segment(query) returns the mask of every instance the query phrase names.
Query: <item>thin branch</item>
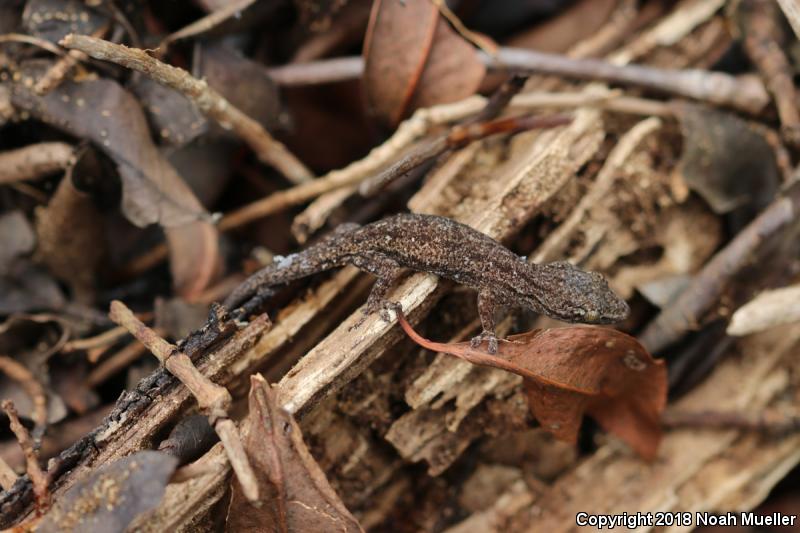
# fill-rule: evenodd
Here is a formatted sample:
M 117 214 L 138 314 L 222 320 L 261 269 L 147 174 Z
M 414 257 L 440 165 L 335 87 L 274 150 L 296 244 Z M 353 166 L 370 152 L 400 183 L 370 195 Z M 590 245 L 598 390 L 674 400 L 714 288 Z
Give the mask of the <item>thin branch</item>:
M 212 29 L 231 17 L 240 13 L 255 3 L 256 0 L 239 0 L 214 11 L 164 38 L 158 46 L 160 54 L 164 53 L 166 48 L 170 43 L 204 33 Z
M 795 183 L 785 194 L 777 198 L 740 232 L 723 248 L 712 257 L 684 290 L 648 324 L 639 336 L 641 343 L 652 353 L 656 353 L 678 341 L 687 332 L 697 329 L 705 315 L 718 301 L 735 276 L 746 268 L 751 268 L 765 242 L 787 230 L 797 221 L 797 212 L 800 207 L 800 184 Z
M 667 411 L 662 418 L 662 424 L 667 428 L 734 429 L 756 431 L 774 435 L 784 435 L 788 433 L 800 431 L 800 415 L 791 416 L 769 410 L 756 414 L 737 411 Z
M 423 144 L 411 153 L 378 175 L 363 181 L 359 189 L 361 195 L 367 197 L 374 195 L 398 178 L 449 150 L 460 148 L 472 142 L 500 133 L 515 133 L 535 129 L 547 129 L 564 125 L 571 122 L 572 118 L 565 115 L 552 115 L 548 116 L 533 116 L 513 117 L 492 121 L 455 126 L 450 132 Z
M 501 48 L 495 57 L 484 56 L 484 60 L 494 69 L 527 74 L 543 73 L 577 79 L 587 79 L 628 84 L 735 108 L 753 114 L 760 112 L 769 104 L 769 97 L 762 83 L 755 77 L 736 77 L 722 73 L 695 69 L 674 70 L 635 65 L 618 66 L 606 61 L 594 59 L 575 59 L 560 55 L 513 48 Z
M 65 52 L 57 46 L 56 46 L 49 41 L 33 36 L 24 34 L 12 33 L 8 33 L 0 35 L 0 43 L 20 43 L 27 44 L 38 47 L 59 56 L 64 56 Z
M 719 72 L 694 69 L 664 69 L 639 65 L 620 66 L 607 61 L 595 59 L 577 59 L 557 54 L 552 54 L 517 48 L 501 47 L 495 56 L 484 54 L 480 56 L 489 70 L 523 74 L 551 74 L 573 79 L 594 80 L 626 84 L 731 107 L 753 114 L 760 112 L 769 104 L 769 97 L 763 84 L 756 77 L 748 76 L 736 77 Z M 359 57 L 345 57 L 270 68 L 268 72 L 277 83 L 288 86 L 327 83 L 362 77 L 363 71 L 363 60 Z
M 775 102 L 780 120 L 782 134 L 788 143 L 795 147 L 800 145 L 800 113 L 797 108 L 797 95 L 789 61 L 782 48 L 782 38 L 785 34 L 780 20 L 780 13 L 776 5 L 768 2 L 754 4 L 741 1 L 738 5 L 738 18 L 741 27 L 744 49 L 762 77 Z
M 62 349 L 62 352 L 69 352 L 85 350 L 107 346 L 116 342 L 129 334 L 127 330 L 120 326 L 116 326 L 92 337 L 72 340 L 66 343 Z
M 360 78 L 363 73 L 363 58 L 359 56 L 352 56 L 313 61 L 302 63 L 292 63 L 268 68 L 267 72 L 273 81 L 280 85 L 289 87 L 314 85 L 354 80 Z
M 39 95 L 45 95 L 51 91 L 60 84 L 69 72 L 71 70 L 80 63 L 88 61 L 89 57 L 84 53 L 77 50 L 70 50 L 67 54 L 60 58 L 37 82 L 34 86 L 34 91 Z M 109 29 L 109 25 L 103 25 L 92 33 L 92 37 L 102 38 Z
M 272 137 L 261 124 L 248 116 L 229 102 L 203 80 L 198 80 L 182 69 L 168 65 L 150 56 L 141 50 L 82 35 L 70 34 L 58 43 L 66 48 L 79 50 L 94 58 L 112 62 L 144 74 L 164 85 L 174 89 L 185 95 L 205 114 L 219 123 L 223 128 L 231 130 L 250 146 L 261 161 L 276 168 L 294 183 L 307 182 L 313 178 L 312 173 L 283 144 Z
M 110 319 L 125 328 L 161 361 L 165 368 L 182 382 L 195 397 L 201 410 L 207 417 L 222 441 L 231 464 L 242 486 L 244 494 L 252 502 L 258 501 L 259 495 L 257 480 L 244 450 L 238 430 L 228 414 L 232 401 L 231 396 L 227 389 L 212 382 L 197 369 L 187 355 L 158 335 L 155 331 L 144 324 L 122 302 L 114 300 L 111 304 Z
M 44 388 L 30 371 L 29 369 L 17 361 L 7 356 L 0 356 L 0 371 L 14 381 L 19 383 L 30 398 L 33 408 L 33 413 L 32 418 L 35 424 L 34 435 L 34 439 L 38 442 L 43 435 L 47 424 L 47 397 Z
M 141 357 L 148 350 L 139 342 L 134 342 L 119 350 L 92 369 L 85 379 L 86 383 L 89 387 L 94 387 L 103 383 L 109 378 L 122 370 Z
M 21 181 L 36 179 L 67 168 L 74 159 L 74 149 L 71 145 L 60 142 L 44 142 L 0 153 L 0 184 L 6 184 Z
M 12 431 L 15 435 L 23 451 L 26 461 L 26 469 L 33 486 L 36 503 L 37 512 L 42 513 L 49 505 L 50 499 L 47 476 L 40 466 L 35 451 L 34 443 L 30 435 L 20 421 L 15 407 L 13 402 L 9 400 L 3 400 L 1 406 L 8 417 L 10 421 L 10 426 Z

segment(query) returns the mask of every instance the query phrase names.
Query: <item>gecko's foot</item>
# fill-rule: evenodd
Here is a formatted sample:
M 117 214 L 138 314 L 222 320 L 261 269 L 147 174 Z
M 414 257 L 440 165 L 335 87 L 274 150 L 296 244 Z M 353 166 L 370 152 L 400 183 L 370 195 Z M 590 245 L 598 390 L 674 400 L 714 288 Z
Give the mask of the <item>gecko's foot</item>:
M 471 339 L 470 344 L 471 348 L 475 349 L 480 348 L 484 341 L 488 342 L 487 343 L 487 350 L 489 354 L 495 354 L 498 349 L 498 340 L 494 332 L 484 331 L 482 333 L 476 336 Z
M 365 316 L 372 313 L 377 312 L 382 320 L 388 323 L 392 321 L 390 311 L 393 311 L 398 314 L 402 312 L 402 307 L 400 303 L 388 300 L 381 300 L 376 302 L 368 302 L 367 305 L 364 309 Z

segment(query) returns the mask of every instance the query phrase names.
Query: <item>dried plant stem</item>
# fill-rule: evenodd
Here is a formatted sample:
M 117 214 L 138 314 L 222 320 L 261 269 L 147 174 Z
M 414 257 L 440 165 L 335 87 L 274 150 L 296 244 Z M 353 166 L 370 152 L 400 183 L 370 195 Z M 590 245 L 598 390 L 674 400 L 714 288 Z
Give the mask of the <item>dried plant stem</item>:
M 513 133 L 535 129 L 547 129 L 568 124 L 573 119 L 566 115 L 550 115 L 546 116 L 533 116 L 513 117 L 480 123 L 470 123 L 453 127 L 450 132 L 421 145 L 415 150 L 381 173 L 362 182 L 359 188 L 360 195 L 367 197 L 373 195 L 401 176 L 449 150 L 463 147 L 470 143 L 498 133 Z
M 214 11 L 164 38 L 159 45 L 160 53 L 163 54 L 167 45 L 175 41 L 191 37 L 209 31 L 229 18 L 251 6 L 257 0 L 237 0 Z
M 200 409 L 208 418 L 223 443 L 228 457 L 246 496 L 251 501 L 258 501 L 258 487 L 255 475 L 244 450 L 238 430 L 228 414 L 232 399 L 228 390 L 212 382 L 196 368 L 189 357 L 161 337 L 153 330 L 137 319 L 131 310 L 119 301 L 112 301 L 110 315 L 112 320 L 126 329 L 161 361 L 165 368 L 182 382 L 196 398 Z
M 757 431 L 775 435 L 782 435 L 789 432 L 800 431 L 800 415 L 790 416 L 777 412 L 768 410 L 757 414 L 735 411 L 669 411 L 663 414 L 662 422 L 665 427 L 676 428 L 692 428 L 735 429 Z
M 15 482 L 18 477 L 16 473 L 1 456 L 0 458 L 0 486 L 3 490 L 7 491 L 11 489 Z
M 12 431 L 15 435 L 23 451 L 26 461 L 26 469 L 33 485 L 33 489 L 36 502 L 37 511 L 41 512 L 48 507 L 50 498 L 49 493 L 47 476 L 41 468 L 36 455 L 33 441 L 30 435 L 20 421 L 15 407 L 12 401 L 8 400 L 2 400 L 2 408 L 10 420 L 10 426 Z
M 658 352 L 676 342 L 688 331 L 697 329 L 704 316 L 717 302 L 734 277 L 745 268 L 752 265 L 759 251 L 768 240 L 791 229 L 797 222 L 797 213 L 800 208 L 800 184 L 795 183 L 786 193 L 775 200 L 741 231 L 723 248 L 712 257 L 684 290 L 648 324 L 639 336 L 641 343 L 652 353 Z
M 527 74 L 548 74 L 577 79 L 595 80 L 627 84 L 732 107 L 753 114 L 760 112 L 769 104 L 769 97 L 763 85 L 757 78 L 749 76 L 736 77 L 718 72 L 692 69 L 674 70 L 635 65 L 618 65 L 608 61 L 593 59 L 578 59 L 556 54 L 551 54 L 522 49 L 501 47 L 495 55 L 481 54 L 482 59 L 490 70 Z M 280 85 L 303 85 L 332 82 L 360 77 L 363 72 L 363 61 L 359 56 L 318 61 L 272 68 L 268 71 Z
M 65 52 L 57 46 L 46 40 L 33 36 L 24 34 L 12 33 L 8 33 L 0 35 L 0 43 L 22 43 L 32 45 L 40 48 L 59 56 L 65 55 Z
M 292 63 L 268 68 L 267 72 L 274 82 L 283 86 L 304 86 L 346 81 L 359 78 L 363 73 L 364 64 L 362 56 L 350 56 L 298 63 Z
M 504 69 L 519 73 L 542 73 L 580 79 L 588 79 L 627 84 L 643 87 L 735 108 L 755 115 L 769 104 L 769 98 L 764 87 L 758 79 L 753 77 L 734 77 L 723 73 L 688 69 L 678 70 L 662 69 L 637 65 L 618 66 L 606 61 L 593 59 L 574 59 L 560 55 L 513 48 L 501 48 L 494 57 L 484 56 L 487 63 L 497 69 Z
M 86 377 L 86 382 L 88 386 L 93 387 L 105 382 L 107 379 L 128 366 L 132 363 L 140 358 L 147 350 L 140 342 L 134 342 L 119 350 L 96 366 Z
M 47 398 L 44 388 L 30 371 L 30 370 L 17 361 L 9 357 L 0 355 L 0 371 L 14 381 L 19 383 L 30 398 L 33 406 L 33 420 L 35 424 L 34 437 L 37 441 L 41 438 L 45 430 L 47 422 Z
M 0 184 L 6 184 L 21 181 L 35 179 L 52 173 L 67 168 L 74 157 L 74 150 L 71 145 L 60 142 L 44 142 L 0 153 Z
M 84 53 L 77 50 L 70 50 L 67 54 L 60 58 L 37 82 L 34 86 L 34 91 L 40 95 L 45 95 L 59 85 L 70 71 L 81 62 L 86 62 L 90 58 Z M 104 25 L 93 32 L 92 37 L 102 38 L 108 30 L 108 26 Z
M 66 48 L 79 50 L 96 59 L 109 61 L 145 74 L 160 83 L 181 92 L 188 98 L 205 114 L 219 123 L 222 127 L 233 131 L 252 148 L 261 161 L 276 168 L 294 183 L 307 182 L 313 178 L 312 173 L 283 144 L 272 137 L 261 124 L 245 114 L 229 102 L 203 80 L 198 80 L 182 69 L 168 65 L 150 56 L 142 50 L 112 43 L 104 40 L 81 35 L 69 34 L 59 43 Z
M 800 113 L 797 108 L 797 98 L 790 63 L 782 49 L 783 26 L 779 26 L 780 13 L 775 3 L 767 2 L 741 2 L 738 9 L 745 51 L 761 75 L 775 102 L 781 123 L 782 134 L 788 143 L 795 147 L 800 145 Z
M 114 343 L 129 334 L 125 328 L 119 326 L 107 330 L 95 336 L 87 338 L 73 340 L 66 343 L 62 349 L 62 352 L 68 352 L 93 349 L 94 348 L 104 347 Z

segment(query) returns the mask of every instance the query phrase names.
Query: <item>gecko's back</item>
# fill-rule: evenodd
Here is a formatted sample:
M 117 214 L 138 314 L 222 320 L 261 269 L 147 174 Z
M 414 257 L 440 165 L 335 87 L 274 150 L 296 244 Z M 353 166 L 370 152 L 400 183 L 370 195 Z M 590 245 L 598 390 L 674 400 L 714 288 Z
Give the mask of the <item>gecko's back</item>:
M 474 286 L 483 284 L 487 274 L 487 265 L 494 263 L 518 262 L 519 258 L 503 246 L 486 235 L 468 226 L 447 218 L 433 215 L 399 214 L 359 228 L 342 240 L 350 241 L 344 248 L 351 246 L 360 253 L 377 253 L 393 259 L 402 266 L 416 270 L 429 272 L 452 279 L 460 283 Z

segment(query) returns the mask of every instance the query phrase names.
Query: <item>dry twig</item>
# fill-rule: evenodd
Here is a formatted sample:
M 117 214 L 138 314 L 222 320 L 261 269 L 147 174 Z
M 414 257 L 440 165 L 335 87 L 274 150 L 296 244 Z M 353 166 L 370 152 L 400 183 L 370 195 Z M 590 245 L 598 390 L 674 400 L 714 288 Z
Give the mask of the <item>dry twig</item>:
M 774 98 L 781 124 L 782 133 L 787 142 L 794 146 L 800 145 L 800 113 L 797 108 L 797 95 L 789 61 L 784 52 L 782 43 L 783 27 L 779 25 L 780 14 L 776 5 L 770 1 L 744 0 L 738 4 L 738 17 L 745 50 L 763 78 L 767 87 Z
M 67 168 L 73 159 L 74 150 L 71 145 L 60 142 L 44 142 L 0 153 L 0 184 L 5 184 L 39 178 L 60 170 Z
M 757 414 L 744 413 L 739 411 L 692 411 L 672 410 L 664 413 L 662 420 L 663 426 L 671 428 L 732 429 L 758 431 L 772 435 L 782 435 L 800 430 L 800 415 L 790 416 L 771 410 L 766 410 Z
M 233 131 L 252 148 L 261 161 L 276 168 L 294 183 L 303 183 L 312 179 L 313 175 L 283 144 L 272 137 L 261 124 L 243 113 L 212 88 L 203 80 L 198 80 L 182 69 L 168 65 L 150 56 L 141 50 L 82 35 L 70 34 L 59 42 L 64 47 L 81 51 L 96 59 L 109 61 L 145 74 L 160 83 L 181 92 L 188 98 L 205 114 L 219 123 L 222 127 Z
M 26 461 L 27 472 L 31 480 L 35 497 L 37 510 L 40 513 L 48 507 L 50 498 L 48 486 L 48 480 L 47 476 L 40 466 L 35 451 L 33 440 L 25 428 L 20 421 L 14 404 L 9 400 L 4 400 L 1 405 L 3 409 L 10 421 L 10 426 L 12 431 L 15 435 L 23 451 Z
M 112 301 L 110 315 L 112 320 L 126 329 L 161 361 L 165 368 L 182 382 L 196 398 L 200 409 L 209 418 L 209 422 L 220 437 L 232 466 L 241 484 L 246 497 L 251 501 L 258 501 L 258 487 L 255 475 L 245 453 L 238 430 L 228 414 L 232 399 L 228 390 L 212 382 L 196 368 L 189 357 L 175 346 L 169 343 L 135 317 L 132 311 L 119 301 Z
M 797 212 L 800 207 L 800 185 L 795 184 L 786 194 L 776 199 L 757 217 L 741 231 L 704 266 L 677 298 L 649 323 L 638 338 L 649 351 L 656 353 L 677 341 L 687 332 L 698 328 L 704 315 L 715 305 L 735 275 L 751 264 L 760 247 L 772 237 L 790 229 L 797 220 Z
M 239 0 L 222 7 L 195 21 L 164 38 L 159 45 L 159 51 L 161 55 L 166 52 L 166 47 L 171 43 L 179 40 L 195 36 L 208 31 L 212 29 L 231 17 L 241 12 L 256 2 L 256 0 Z
M 12 380 L 18 382 L 26 392 L 30 398 L 33 406 L 33 413 L 32 418 L 35 424 L 35 428 L 33 433 L 34 439 L 38 442 L 43 435 L 47 424 L 47 397 L 44 389 L 29 369 L 17 361 L 7 356 L 0 356 L 0 371 L 7 375 Z
M 70 71 L 81 62 L 86 62 L 89 58 L 86 54 L 77 50 L 70 50 L 67 54 L 62 57 L 38 80 L 34 86 L 34 91 L 40 95 L 45 95 L 58 86 Z M 104 36 L 109 27 L 105 25 L 96 30 L 91 36 L 99 38 Z
M 481 123 L 472 123 L 456 126 L 449 132 L 421 145 L 415 150 L 387 169 L 379 174 L 362 182 L 359 188 L 360 195 L 367 197 L 374 195 L 396 179 L 449 150 L 461 148 L 472 142 L 500 133 L 515 133 L 535 129 L 549 129 L 567 124 L 571 121 L 571 117 L 564 115 L 551 115 L 547 116 L 535 116 L 513 117 Z

